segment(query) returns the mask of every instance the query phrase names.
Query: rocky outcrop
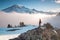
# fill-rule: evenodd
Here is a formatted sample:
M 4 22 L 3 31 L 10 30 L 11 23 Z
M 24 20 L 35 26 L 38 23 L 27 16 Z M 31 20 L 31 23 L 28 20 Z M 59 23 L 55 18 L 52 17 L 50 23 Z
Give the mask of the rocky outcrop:
M 59 13 L 55 16 L 60 16 L 60 11 Z
M 20 35 L 16 38 L 12 39 L 8 39 L 11 40 L 59 40 L 59 38 L 58 33 L 54 30 L 56 29 L 52 29 L 52 26 L 49 24 L 45 24 L 45 25 L 49 25 L 49 26 L 43 29 L 40 27 L 36 28 L 32 30 L 30 30 Z M 51 27 L 50 28 L 50 26 L 51 26 Z
M 12 28 L 12 25 L 8 24 L 7 28 Z
M 25 26 L 24 22 L 20 22 L 20 27 L 21 27 Z
M 55 30 L 57 31 L 59 38 L 60 40 L 60 29 Z

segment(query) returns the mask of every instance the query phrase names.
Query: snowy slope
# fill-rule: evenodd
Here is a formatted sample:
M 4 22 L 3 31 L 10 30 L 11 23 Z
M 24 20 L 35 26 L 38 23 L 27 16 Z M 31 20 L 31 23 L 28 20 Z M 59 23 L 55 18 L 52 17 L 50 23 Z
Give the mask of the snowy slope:
M 37 28 L 37 26 L 28 25 L 24 27 L 23 27 L 11 28 L 0 28 L 0 35 L 6 35 L 17 34 L 21 34 L 29 30 L 31 30 L 35 28 Z M 12 29 L 18 29 L 20 30 L 12 31 L 8 31 L 6 30 L 11 30 Z
M 7 12 L 13 12 L 13 11 L 21 13 L 33 13 L 40 12 L 34 9 L 30 9 L 23 6 L 15 5 L 12 6 L 7 8 L 2 10 L 2 11 Z

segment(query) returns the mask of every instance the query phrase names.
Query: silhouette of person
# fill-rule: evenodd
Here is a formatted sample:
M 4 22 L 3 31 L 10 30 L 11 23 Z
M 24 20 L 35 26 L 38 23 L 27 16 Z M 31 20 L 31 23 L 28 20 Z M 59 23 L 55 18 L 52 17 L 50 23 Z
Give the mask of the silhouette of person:
M 41 25 L 41 19 L 39 19 L 39 28 Z

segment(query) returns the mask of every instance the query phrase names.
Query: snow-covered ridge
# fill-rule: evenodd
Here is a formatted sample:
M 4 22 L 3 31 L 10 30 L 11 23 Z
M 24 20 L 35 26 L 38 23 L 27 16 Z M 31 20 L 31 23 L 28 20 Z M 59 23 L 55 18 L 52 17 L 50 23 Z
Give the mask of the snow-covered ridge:
M 14 11 L 20 13 L 33 13 L 40 12 L 34 9 L 30 9 L 25 7 L 25 6 L 13 5 L 12 6 L 2 10 L 2 11 L 7 12 L 13 12 Z
M 54 14 L 56 12 L 48 12 L 40 11 L 35 9 L 31 9 L 21 5 L 20 6 L 18 5 L 13 5 L 11 6 L 6 8 L 0 11 L 9 12 L 7 13 L 12 12 L 14 12 L 12 11 L 19 13 L 30 13 L 28 14 L 35 13 L 45 13 L 50 14 Z

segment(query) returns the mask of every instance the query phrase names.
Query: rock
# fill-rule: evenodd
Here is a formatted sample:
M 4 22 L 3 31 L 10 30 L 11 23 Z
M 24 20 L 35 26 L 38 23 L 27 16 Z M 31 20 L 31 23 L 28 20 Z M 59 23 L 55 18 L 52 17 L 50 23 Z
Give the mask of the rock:
M 7 28 L 12 28 L 12 25 L 8 24 Z
M 60 16 L 60 11 L 59 13 L 55 16 Z
M 59 34 L 57 34 L 52 30 L 55 30 L 50 28 L 51 25 L 50 24 L 46 24 L 46 25 L 50 25 L 44 29 L 42 29 L 39 27 L 32 30 L 30 30 L 18 36 L 17 38 L 11 39 L 9 40 L 59 40 L 58 35 Z
M 21 27 L 25 26 L 24 22 L 20 22 L 20 27 Z
M 36 40 L 38 39 L 36 38 L 41 39 L 41 35 L 42 31 L 40 28 L 35 28 L 35 29 L 28 31 L 27 32 L 20 35 L 15 39 L 11 39 L 9 40 L 16 40 L 16 39 L 23 40 Z
M 55 30 L 57 31 L 59 38 L 59 40 L 60 40 L 60 29 Z
M 54 29 L 52 25 L 49 23 L 43 25 L 48 29 Z

